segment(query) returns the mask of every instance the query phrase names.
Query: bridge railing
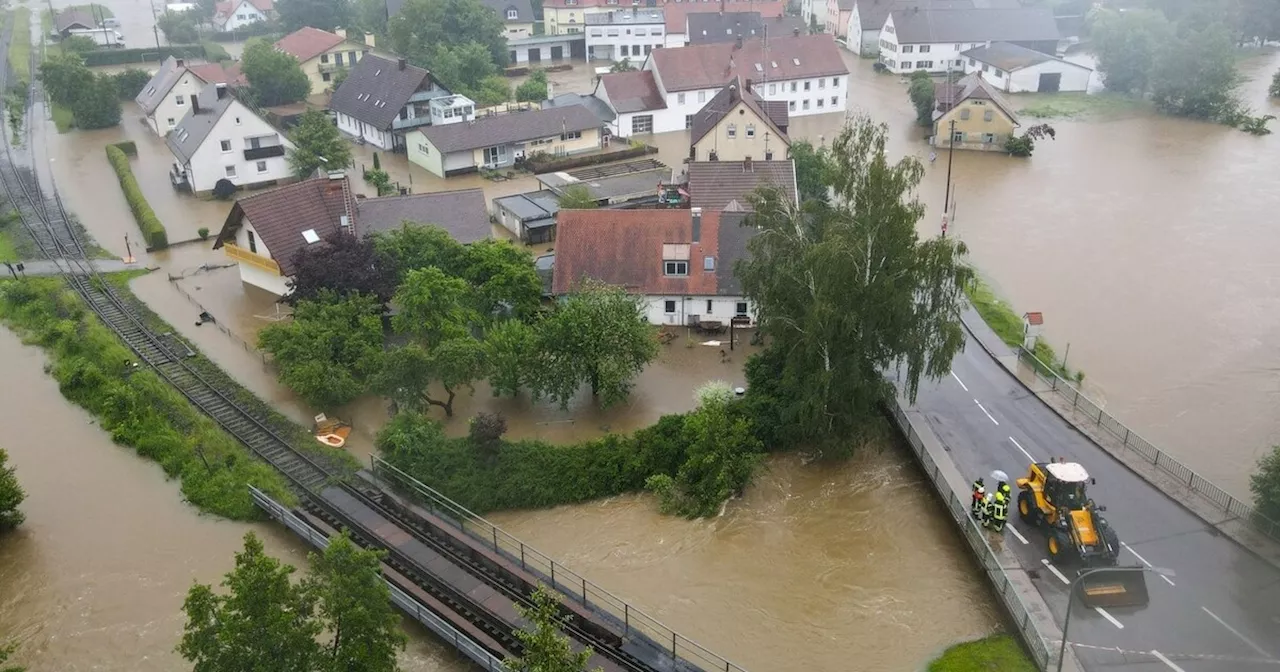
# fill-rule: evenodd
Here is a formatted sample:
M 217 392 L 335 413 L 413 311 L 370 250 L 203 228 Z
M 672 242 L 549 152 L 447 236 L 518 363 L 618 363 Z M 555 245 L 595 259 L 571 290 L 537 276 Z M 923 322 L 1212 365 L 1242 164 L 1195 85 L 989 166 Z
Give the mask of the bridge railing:
M 1131 450 L 1227 513 L 1243 522 L 1253 529 L 1280 543 L 1280 522 L 1266 516 L 1249 505 L 1237 499 L 1193 470 L 1157 448 L 1153 444 L 1106 412 L 1095 402 L 1026 349 L 1018 348 L 1019 359 L 1029 364 L 1037 379 L 1064 400 L 1070 402 L 1073 410 L 1080 413 L 1119 440 L 1123 448 Z
M 1019 595 L 995 551 L 991 547 L 986 533 L 971 516 L 968 503 L 958 496 L 924 446 L 902 407 L 895 398 L 889 405 L 895 420 L 926 473 L 945 502 L 949 513 L 959 526 L 966 541 L 975 552 L 984 572 L 1004 604 L 1023 641 L 1027 643 L 1038 669 L 1048 669 L 1051 661 L 1056 660 L 1057 651 L 1050 647 L 1031 617 L 1030 611 Z
M 375 456 L 372 460 L 372 471 L 375 476 L 392 484 L 397 490 L 415 497 L 422 505 L 489 546 L 520 564 L 523 569 L 541 577 L 569 598 L 614 620 L 628 638 L 640 633 L 664 650 L 676 661 L 682 661 L 703 671 L 746 672 L 744 668 L 732 663 L 699 644 L 679 634 L 664 624 L 535 549 L 387 462 Z

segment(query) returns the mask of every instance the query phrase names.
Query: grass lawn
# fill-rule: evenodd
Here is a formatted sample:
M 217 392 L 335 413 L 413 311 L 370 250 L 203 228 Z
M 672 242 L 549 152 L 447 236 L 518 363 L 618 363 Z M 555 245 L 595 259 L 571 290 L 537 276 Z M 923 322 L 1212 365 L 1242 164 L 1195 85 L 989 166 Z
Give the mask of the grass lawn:
M 12 38 L 8 50 L 8 60 L 15 74 L 24 81 L 29 81 L 28 66 L 31 52 L 30 19 L 31 11 L 23 6 L 12 11 L 13 25 Z
M 931 662 L 928 667 L 928 672 L 1039 672 L 1034 664 L 1026 655 L 1020 645 L 1012 635 L 994 635 L 986 638 L 953 646 L 946 650 L 943 655 Z
M 11 261 L 15 261 L 19 259 L 16 248 L 7 230 L 0 230 L 0 260 Z
M 1095 117 L 1108 118 L 1117 118 L 1142 114 L 1151 110 L 1151 104 L 1147 101 L 1125 95 L 1108 93 L 1089 94 L 1072 92 L 1046 94 L 1036 93 L 1010 94 L 1009 99 L 1016 108 L 1019 115 L 1038 119 Z
M 1022 344 L 1024 331 L 1022 317 L 1012 306 L 1000 298 L 983 282 L 977 280 L 965 292 L 975 309 L 983 319 L 1002 340 L 1011 347 L 1016 347 Z M 1063 366 L 1052 347 L 1042 339 L 1037 339 L 1033 351 L 1036 357 L 1063 378 L 1079 382 L 1083 380 L 1084 374 L 1080 371 L 1071 371 Z
M 62 105 L 55 103 L 50 103 L 50 109 L 51 115 L 59 134 L 67 132 L 75 127 L 74 117 L 70 109 Z

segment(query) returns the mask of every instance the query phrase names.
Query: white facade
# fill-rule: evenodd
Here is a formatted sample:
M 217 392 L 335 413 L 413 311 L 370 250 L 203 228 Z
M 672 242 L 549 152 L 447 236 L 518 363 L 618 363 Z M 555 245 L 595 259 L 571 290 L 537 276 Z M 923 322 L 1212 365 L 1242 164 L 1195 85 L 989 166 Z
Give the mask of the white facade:
M 879 50 L 879 39 L 882 27 L 878 26 L 864 30 L 862 26 L 859 8 L 860 3 L 856 3 L 850 13 L 849 23 L 847 27 L 847 35 L 846 48 L 860 54 L 877 54 Z
M 145 117 L 148 127 L 161 138 L 167 135 L 190 110 L 190 99 L 195 96 L 209 83 L 196 76 L 184 67 L 184 73 L 165 96 L 153 113 Z
M 288 285 L 289 278 L 273 272 L 253 263 L 237 260 L 241 279 L 244 283 L 252 285 L 278 296 L 284 296 L 290 291 Z M 270 252 L 256 232 L 248 218 L 245 218 L 236 234 L 235 243 L 242 251 L 272 259 Z
M 684 31 L 688 28 L 681 28 L 681 32 L 668 32 L 664 37 L 664 42 L 663 46 L 669 48 L 679 48 L 687 45 L 688 37 Z
M 184 167 L 193 192 L 200 193 L 211 191 L 219 179 L 227 179 L 239 187 L 250 187 L 293 178 L 285 154 L 294 147 L 292 142 L 238 101 L 233 100 Z M 251 150 L 269 148 L 283 145 L 284 153 L 264 158 L 249 158 L 257 154 Z
M 392 150 L 394 143 L 394 136 L 393 132 L 377 129 L 372 125 L 340 112 L 335 112 L 338 129 L 342 132 L 357 138 L 362 139 L 369 144 L 384 150 Z M 414 114 L 413 106 L 408 106 L 410 115 Z
M 586 37 L 587 56 L 589 60 L 629 61 L 643 62 L 654 49 L 665 46 L 666 33 L 663 13 L 655 8 L 634 11 L 615 11 L 587 16 Z
M 254 23 L 267 20 L 267 16 L 247 0 L 232 0 L 233 8 L 227 16 L 225 23 L 217 26 L 219 31 L 226 32 L 242 29 Z
M 754 325 L 754 311 L 748 300 L 741 296 L 645 295 L 645 312 L 649 323 L 656 325 L 684 326 L 694 317 L 701 321 L 720 321 L 727 327 L 733 317 L 741 315 L 750 316 Z
M 1036 92 L 1043 90 L 1050 92 L 1087 92 L 1093 71 L 1087 67 L 1057 59 L 1053 59 L 1009 72 L 971 58 L 965 58 L 965 74 L 981 71 L 984 80 L 1000 90 L 1009 93 Z M 1056 89 L 1051 88 L 1053 76 L 1057 75 L 1058 85 Z

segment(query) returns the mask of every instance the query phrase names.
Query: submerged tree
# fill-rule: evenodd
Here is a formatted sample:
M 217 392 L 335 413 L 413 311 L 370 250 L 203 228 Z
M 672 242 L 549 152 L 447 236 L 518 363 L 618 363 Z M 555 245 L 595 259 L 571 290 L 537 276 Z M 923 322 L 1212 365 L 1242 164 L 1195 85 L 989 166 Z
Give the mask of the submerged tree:
M 314 599 L 319 629 L 329 637 L 328 641 L 322 644 L 322 664 L 316 668 L 321 672 L 394 672 L 398 669 L 396 653 L 404 648 L 406 638 L 400 627 L 400 616 L 392 603 L 389 589 L 381 574 L 382 552 L 360 548 L 344 533 L 332 538 L 323 552 L 309 554 L 313 573 L 303 583 L 303 590 Z
M 336 127 L 325 112 L 321 110 L 308 110 L 302 114 L 296 126 L 290 131 L 289 137 L 296 146 L 289 152 L 288 160 L 294 175 L 300 179 L 308 179 L 318 170 L 342 170 L 351 160 L 350 145 L 344 140 Z
M 326 293 L 330 299 L 357 293 L 372 297 L 385 304 L 396 291 L 396 275 L 392 264 L 379 255 L 372 239 L 339 232 L 326 239 L 324 245 L 310 245 L 299 249 L 294 258 L 294 274 L 289 281 L 290 292 L 281 301 L 295 306 L 304 301 L 312 301 Z
M 269 325 L 259 333 L 259 347 L 271 354 L 280 371 L 280 380 L 310 405 L 325 409 L 343 404 L 366 392 L 370 380 L 381 368 L 383 334 L 381 318 L 383 306 L 375 297 L 354 293 L 342 297 L 326 290 L 310 300 L 299 301 L 290 320 Z
M 1274 521 L 1280 521 L 1280 446 L 1274 446 L 1269 453 L 1265 454 L 1258 462 L 1257 470 L 1250 478 L 1250 488 L 1254 498 L 1254 505 L 1260 513 Z
M 751 420 L 740 413 L 734 413 L 731 404 L 738 403 L 732 399 L 732 393 L 727 385 L 702 393 L 700 407 L 685 416 L 682 439 L 687 447 L 686 458 L 673 478 L 664 474 L 653 475 L 645 482 L 648 488 L 658 494 L 663 511 L 693 517 L 714 515 L 725 501 L 742 491 L 749 482 L 764 453 L 764 446 L 755 435 Z
M 933 122 L 933 114 L 936 104 L 934 84 L 927 71 L 916 71 L 911 74 L 911 82 L 908 90 L 909 96 L 917 113 L 917 123 L 922 126 L 930 126 Z
M 25 493 L 18 482 L 14 468 L 6 466 L 8 455 L 4 449 L 0 448 L 0 533 L 13 529 L 22 523 L 25 519 L 19 507 L 25 497 Z
M 575 652 L 568 637 L 561 633 L 563 618 L 560 613 L 559 598 L 544 586 L 540 584 L 531 596 L 532 606 L 516 605 L 519 615 L 530 623 L 528 627 L 514 632 L 523 650 L 524 656 L 509 658 L 504 661 L 508 669 L 514 672 L 587 672 L 587 664 L 593 652 L 590 647 Z
M 835 141 L 831 155 L 830 185 L 835 196 L 830 206 L 812 202 L 799 207 L 776 189 L 767 188 L 753 196 L 754 214 L 749 221 L 761 230 L 749 243 L 750 256 L 735 268 L 747 295 L 754 301 L 762 330 L 773 352 L 782 353 L 778 390 L 789 405 L 786 414 L 809 438 L 831 437 L 857 431 L 896 388 L 890 377 L 899 369 L 903 394 L 914 400 L 921 378 L 944 376 L 964 342 L 959 316 L 964 286 L 972 280 L 972 270 L 962 262 L 965 246 L 949 239 L 918 240 L 915 226 L 925 212 L 914 193 L 925 171 L 918 159 L 909 156 L 891 164 L 886 154 L 887 127 L 862 116 L 850 122 Z

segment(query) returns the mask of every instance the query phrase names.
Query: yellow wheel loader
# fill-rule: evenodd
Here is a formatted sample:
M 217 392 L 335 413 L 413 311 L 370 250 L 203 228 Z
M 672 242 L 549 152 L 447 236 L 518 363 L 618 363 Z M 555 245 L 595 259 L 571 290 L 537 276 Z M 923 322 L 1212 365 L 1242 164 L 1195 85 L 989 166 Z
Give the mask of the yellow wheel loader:
M 1087 497 L 1086 486 L 1095 482 L 1080 463 L 1059 462 L 1031 463 L 1027 477 L 1015 480 L 1020 491 L 1017 502 L 1019 516 L 1024 523 L 1041 529 L 1045 533 L 1047 552 L 1054 563 L 1061 566 L 1075 565 L 1081 575 L 1087 570 L 1117 566 L 1121 548 L 1117 533 L 1100 514 L 1105 510 Z M 1146 606 L 1148 599 L 1144 573 L 1133 571 L 1094 571 L 1081 582 L 1081 599 L 1088 606 Z

